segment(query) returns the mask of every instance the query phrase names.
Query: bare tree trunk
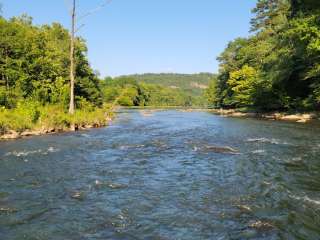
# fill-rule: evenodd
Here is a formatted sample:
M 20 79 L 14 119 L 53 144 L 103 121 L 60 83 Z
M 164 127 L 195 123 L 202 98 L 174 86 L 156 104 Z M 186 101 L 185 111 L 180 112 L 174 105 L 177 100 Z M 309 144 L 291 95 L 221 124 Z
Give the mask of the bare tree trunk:
M 7 93 L 8 93 L 9 87 L 9 80 L 7 72 L 5 75 L 6 92 Z M 8 52 L 7 47 L 5 51 L 6 57 L 6 68 L 4 69 L 8 69 Z
M 76 8 L 76 0 L 73 0 L 72 13 L 71 15 L 72 19 L 71 33 L 70 42 L 70 99 L 69 112 L 70 114 L 74 114 L 75 108 L 74 98 L 75 98 L 74 94 L 75 74 L 75 61 L 74 56 L 75 36 L 75 28 Z

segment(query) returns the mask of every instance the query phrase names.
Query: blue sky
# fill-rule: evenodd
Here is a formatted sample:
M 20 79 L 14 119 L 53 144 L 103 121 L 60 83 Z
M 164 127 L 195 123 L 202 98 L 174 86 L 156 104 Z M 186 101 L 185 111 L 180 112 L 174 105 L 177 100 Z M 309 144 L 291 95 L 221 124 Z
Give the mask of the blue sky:
M 115 76 L 134 73 L 157 72 L 176 72 L 180 73 L 217 72 L 218 66 L 216 58 L 223 50 L 228 42 L 239 36 L 248 36 L 249 24 L 251 16 L 250 10 L 255 6 L 255 0 L 113 0 L 111 4 L 85 19 L 85 27 L 78 33 L 87 40 L 89 51 L 89 60 L 94 69 L 98 70 L 102 76 Z M 67 7 L 69 0 L 0 0 L 3 6 L 3 16 L 10 17 L 26 13 L 34 18 L 34 23 L 39 24 L 58 22 L 69 28 L 70 26 Z M 102 2 L 101 0 L 78 0 L 80 13 L 94 8 Z

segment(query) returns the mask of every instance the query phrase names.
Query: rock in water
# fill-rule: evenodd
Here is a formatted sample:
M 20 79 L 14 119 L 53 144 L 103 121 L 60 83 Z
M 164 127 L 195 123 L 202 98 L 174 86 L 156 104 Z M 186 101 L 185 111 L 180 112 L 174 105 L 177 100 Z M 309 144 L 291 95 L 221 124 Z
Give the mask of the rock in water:
M 80 201 L 84 200 L 85 196 L 86 195 L 82 192 L 74 192 L 70 197 L 73 199 L 80 200 Z
M 11 139 L 16 139 L 20 137 L 20 134 L 18 132 L 11 130 L 9 131 L 3 135 L 1 137 L 0 135 L 0 139 L 10 140 Z
M 270 222 L 262 221 L 258 220 L 258 221 L 251 222 L 249 225 L 249 228 L 255 229 L 261 231 L 267 231 L 271 230 L 275 228 L 275 226 L 273 226 Z
M 231 154 L 239 154 L 239 152 L 237 150 L 227 146 L 226 147 L 212 146 L 205 146 L 204 150 L 209 151 L 216 153 Z
M 9 214 L 17 212 L 17 209 L 13 208 L 4 207 L 0 207 L 0 215 L 1 213 L 8 214 Z

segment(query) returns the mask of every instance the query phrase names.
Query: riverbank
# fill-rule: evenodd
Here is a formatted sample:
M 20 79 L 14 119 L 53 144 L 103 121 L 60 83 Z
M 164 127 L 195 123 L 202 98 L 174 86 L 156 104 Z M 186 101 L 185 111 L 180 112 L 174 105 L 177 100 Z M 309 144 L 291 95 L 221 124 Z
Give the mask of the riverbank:
M 249 112 L 241 111 L 233 109 L 211 109 L 208 111 L 222 116 L 233 117 L 243 117 L 258 118 L 272 120 L 284 121 L 288 121 L 300 123 L 306 123 L 315 120 L 320 120 L 320 114 L 319 112 L 299 113 L 294 113 L 294 114 L 287 112 L 271 112 L 267 113 L 257 112 Z
M 87 110 L 77 110 L 74 115 L 70 115 L 57 106 L 46 106 L 44 107 L 20 111 L 19 108 L 12 110 L 2 109 L 0 112 L 0 140 L 8 140 L 41 135 L 75 131 L 107 126 L 112 120 L 114 115 L 112 108 L 106 107 Z
M 85 130 L 94 128 L 98 128 L 107 126 L 111 121 L 113 119 L 106 117 L 106 121 L 103 123 L 99 123 L 85 124 L 81 125 L 75 124 L 74 126 L 66 127 L 61 127 L 55 128 L 57 127 L 51 127 L 47 128 L 45 127 L 38 129 L 33 129 L 27 130 L 20 132 L 13 130 L 9 130 L 4 133 L 4 134 L 0 135 L 0 140 L 12 140 L 26 137 L 37 136 L 48 134 L 77 131 L 81 130 Z
M 278 112 L 252 112 L 236 109 L 213 109 L 194 107 L 161 107 L 135 107 L 123 108 L 125 109 L 129 109 L 145 111 L 162 110 L 177 110 L 183 112 L 187 112 L 206 111 L 215 114 L 227 117 L 233 117 L 254 118 L 271 120 L 280 121 L 288 121 L 302 123 L 306 123 L 315 120 L 320 120 L 320 112 L 306 112 L 302 113 Z

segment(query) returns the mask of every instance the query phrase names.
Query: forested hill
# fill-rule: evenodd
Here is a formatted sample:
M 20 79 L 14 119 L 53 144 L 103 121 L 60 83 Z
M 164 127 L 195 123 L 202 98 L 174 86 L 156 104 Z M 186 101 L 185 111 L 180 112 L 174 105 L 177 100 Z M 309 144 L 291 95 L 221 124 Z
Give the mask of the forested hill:
M 203 90 L 207 88 L 210 81 L 214 76 L 214 74 L 210 73 L 187 74 L 167 73 L 158 73 L 160 74 L 152 73 L 148 73 L 144 74 L 138 74 L 126 76 L 124 77 L 129 77 L 134 79 L 138 82 L 142 82 L 151 84 L 155 84 L 174 89 L 179 89 L 184 91 L 192 95 L 197 96 L 201 95 L 203 92 Z

